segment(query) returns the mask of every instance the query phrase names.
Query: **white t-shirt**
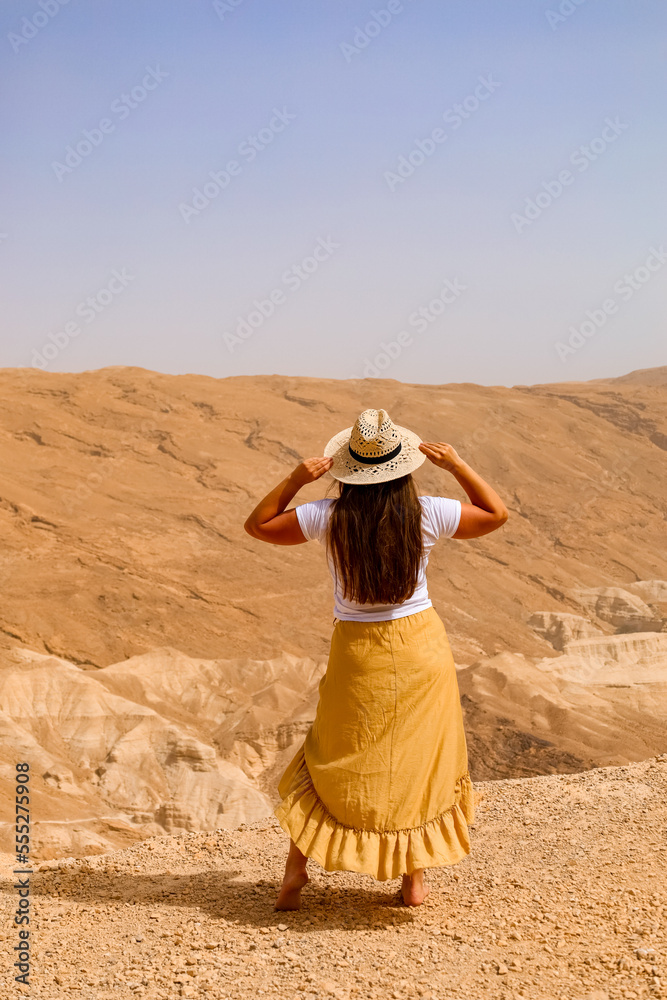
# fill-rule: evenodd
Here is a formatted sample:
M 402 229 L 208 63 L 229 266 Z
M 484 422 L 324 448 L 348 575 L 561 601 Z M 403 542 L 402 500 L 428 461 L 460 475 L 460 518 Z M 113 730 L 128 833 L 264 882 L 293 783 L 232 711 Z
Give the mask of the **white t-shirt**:
M 420 567 L 417 585 L 411 596 L 401 604 L 360 604 L 345 599 L 336 583 L 332 559 L 328 559 L 330 572 L 334 583 L 334 616 L 342 620 L 387 621 L 420 612 L 432 606 L 427 590 L 426 569 L 430 552 L 437 539 L 441 537 L 451 537 L 457 530 L 461 514 L 461 501 L 454 499 L 430 496 L 419 496 L 422 507 L 422 531 L 424 542 L 424 553 Z M 324 545 L 327 525 L 333 498 L 327 498 L 299 505 L 295 509 L 301 530 L 308 540 L 316 540 Z

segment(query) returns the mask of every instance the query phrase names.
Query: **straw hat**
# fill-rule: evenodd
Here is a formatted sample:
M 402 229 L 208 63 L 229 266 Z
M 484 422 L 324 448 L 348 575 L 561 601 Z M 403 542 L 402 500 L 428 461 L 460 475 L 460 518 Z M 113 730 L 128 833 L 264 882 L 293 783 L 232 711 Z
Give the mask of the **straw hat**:
M 422 441 L 415 433 L 404 427 L 395 425 L 384 409 L 366 409 L 359 416 L 354 425 L 333 436 L 324 448 L 324 455 L 334 459 L 329 472 L 335 478 L 345 483 L 360 484 L 369 484 L 388 481 L 411 473 L 425 461 L 426 455 L 417 448 Z

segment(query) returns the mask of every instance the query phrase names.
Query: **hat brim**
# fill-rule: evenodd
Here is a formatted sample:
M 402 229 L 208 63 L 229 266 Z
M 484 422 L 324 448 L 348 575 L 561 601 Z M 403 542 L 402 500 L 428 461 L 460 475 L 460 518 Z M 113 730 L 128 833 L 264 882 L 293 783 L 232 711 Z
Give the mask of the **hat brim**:
M 401 450 L 398 456 L 388 461 L 374 465 L 356 462 L 349 453 L 349 443 L 353 426 L 349 427 L 333 436 L 324 448 L 324 457 L 333 457 L 333 463 L 328 472 L 336 479 L 344 483 L 361 484 L 369 484 L 387 481 L 407 475 L 417 469 L 426 459 L 426 455 L 418 449 L 421 439 L 412 431 L 399 425 L 394 425 L 401 438 Z

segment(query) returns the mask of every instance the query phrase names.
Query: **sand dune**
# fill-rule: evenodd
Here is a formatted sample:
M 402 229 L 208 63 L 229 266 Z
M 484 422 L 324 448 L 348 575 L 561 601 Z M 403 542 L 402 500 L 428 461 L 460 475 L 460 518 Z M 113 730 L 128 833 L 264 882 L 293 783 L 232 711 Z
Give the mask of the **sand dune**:
M 520 654 L 503 653 L 460 671 L 459 686 L 468 717 L 469 751 L 474 773 L 481 777 L 497 777 L 500 760 L 506 766 L 511 753 L 501 726 L 482 725 L 484 716 L 505 720 L 505 729 L 513 741 L 520 732 L 531 742 L 532 758 L 515 753 L 511 771 L 516 774 L 573 770 L 576 761 L 580 767 L 605 766 L 643 759 L 667 746 L 667 634 L 640 640 L 642 648 L 637 648 L 629 637 L 614 636 L 604 640 L 582 640 L 568 645 L 562 656 L 534 662 Z M 548 744 L 540 747 L 540 740 Z
M 0 672 L 0 723 L 3 788 L 9 804 L 11 775 L 15 760 L 29 759 L 32 773 L 33 845 L 38 857 L 56 856 L 64 851 L 87 853 L 164 832 L 232 827 L 268 815 L 272 802 L 253 777 L 271 765 L 281 749 L 295 739 L 300 730 L 288 721 L 304 704 L 304 691 L 314 691 L 314 678 L 321 674 L 312 662 L 287 656 L 279 661 L 194 661 L 172 649 L 159 650 L 91 673 L 57 658 L 18 648 L 4 655 Z M 13 821 L 2 816 L 0 844 L 6 851 L 13 844 Z M 258 734 L 268 733 L 258 744 Z

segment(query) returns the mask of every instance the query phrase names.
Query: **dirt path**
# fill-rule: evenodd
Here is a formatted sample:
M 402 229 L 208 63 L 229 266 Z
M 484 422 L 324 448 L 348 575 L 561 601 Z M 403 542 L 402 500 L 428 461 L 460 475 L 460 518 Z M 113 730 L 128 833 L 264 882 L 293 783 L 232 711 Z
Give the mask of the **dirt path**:
M 282 874 L 287 839 L 275 822 L 266 820 L 235 831 L 157 838 L 111 854 L 43 863 L 31 878 L 32 998 L 77 997 L 83 1000 L 192 997 L 231 998 L 423 998 L 597 1000 L 644 997 L 667 998 L 666 922 L 667 890 L 667 753 L 644 762 L 571 774 L 475 783 L 478 799 L 471 854 L 456 866 L 431 871 L 431 894 L 422 908 L 409 909 L 397 904 L 398 881 L 378 883 L 365 876 L 326 873 L 313 864 L 301 912 L 277 914 L 272 907 Z M 8 957 L 19 938 L 12 922 L 17 899 L 11 856 L 2 856 L 0 944 Z M 29 994 L 13 982 L 12 958 L 0 971 L 0 997 Z

